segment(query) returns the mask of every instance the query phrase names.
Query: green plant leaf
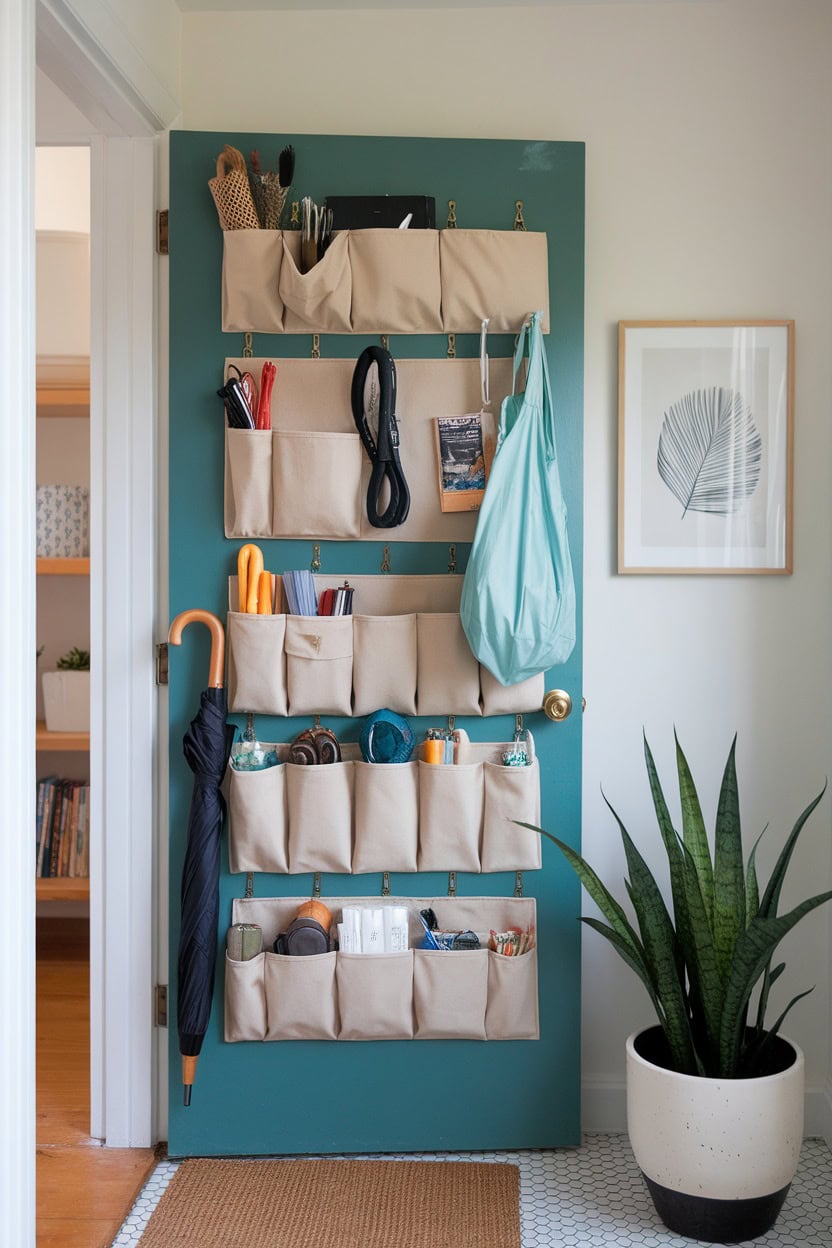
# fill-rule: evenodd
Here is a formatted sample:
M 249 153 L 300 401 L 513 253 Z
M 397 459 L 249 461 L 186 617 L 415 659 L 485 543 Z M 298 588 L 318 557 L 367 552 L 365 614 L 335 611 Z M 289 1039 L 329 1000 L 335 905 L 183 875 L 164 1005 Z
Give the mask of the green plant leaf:
M 770 960 L 765 969 L 758 1002 L 755 1030 L 759 1033 L 763 1030 L 769 995 L 771 987 L 785 970 L 786 962 L 781 962 L 772 971 Z
M 668 859 L 675 922 L 677 937 L 674 948 L 679 978 L 684 981 L 685 961 L 682 949 L 688 946 L 693 938 L 688 912 L 684 874 L 684 862 L 678 836 L 673 826 L 648 740 L 644 734 L 644 755 L 655 813 Z
M 759 911 L 759 889 L 756 868 L 756 854 L 757 848 L 769 825 L 765 826 L 755 842 L 749 856 L 746 872 L 746 928 L 750 923 L 752 918 L 756 917 Z
M 734 950 L 738 937 L 745 929 L 746 904 L 739 805 L 735 764 L 736 737 L 735 735 L 725 767 L 719 798 L 715 830 L 714 879 L 714 938 L 717 960 L 723 984 L 727 985 L 731 970 Z
M 627 941 L 623 938 L 612 928 L 590 916 L 581 916 L 581 922 L 604 936 L 614 947 L 626 964 L 638 975 L 645 987 L 651 999 L 660 1024 L 664 1025 L 664 1019 L 663 1012 L 642 951 L 635 955 Z
M 702 1058 L 706 1073 L 710 1075 L 718 1069 L 720 1035 L 723 1001 L 722 983 L 710 926 L 701 891 L 700 879 L 693 856 L 687 845 L 683 843 L 685 867 L 684 876 L 691 933 L 690 943 L 685 946 L 685 955 L 692 986 L 696 986 L 696 999 L 702 1014 L 707 1045 L 706 1051 Z
M 674 729 L 674 734 L 684 842 L 694 861 L 705 911 L 712 931 L 714 923 L 714 883 L 713 868 L 706 830 L 697 791 L 684 753 Z
M 776 915 L 785 875 L 799 836 L 806 822 L 823 797 L 827 787 L 826 782 L 820 793 L 805 809 L 796 822 L 789 837 L 778 858 L 760 904 L 759 910 L 762 917 L 772 917 Z
M 742 1023 L 744 1011 L 754 986 L 768 964 L 776 947 L 787 933 L 807 914 L 832 898 L 832 891 L 827 891 L 803 902 L 783 916 L 766 918 L 758 915 L 741 935 L 737 942 L 731 971 L 726 989 L 720 1039 L 720 1073 L 722 1077 L 735 1077 L 742 1036 Z
M 813 986 L 794 996 L 782 1012 L 772 1027 L 755 1035 L 755 1039 L 742 1054 L 738 1068 L 743 1077 L 752 1077 L 764 1067 L 765 1058 L 772 1047 L 774 1039 L 778 1033 L 786 1017 L 794 1005 L 814 991 Z

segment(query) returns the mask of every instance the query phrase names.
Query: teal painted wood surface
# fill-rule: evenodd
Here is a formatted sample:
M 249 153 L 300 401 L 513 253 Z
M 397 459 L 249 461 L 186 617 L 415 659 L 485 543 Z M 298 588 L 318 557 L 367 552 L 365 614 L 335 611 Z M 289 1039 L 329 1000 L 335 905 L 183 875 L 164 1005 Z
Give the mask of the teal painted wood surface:
M 224 849 L 215 997 L 190 1109 L 183 1108 L 175 1018 L 179 891 L 191 779 L 181 753 L 181 738 L 199 702 L 208 667 L 208 634 L 194 626 L 170 655 L 170 1154 L 197 1155 L 552 1147 L 579 1143 L 580 1074 L 579 1061 L 580 978 L 579 889 L 551 843 L 543 842 L 543 871 L 524 874 L 525 894 L 538 897 L 541 1039 L 535 1042 L 403 1041 L 360 1043 L 223 1043 L 223 948 L 233 897 L 243 895 L 246 877 L 230 875 Z M 239 542 L 223 538 L 223 413 L 216 395 L 225 356 L 242 354 L 242 336 L 220 330 L 222 238 L 207 183 L 224 142 L 260 154 L 265 168 L 273 168 L 281 146 L 294 142 L 298 165 L 292 197 L 366 193 L 426 193 L 436 196 L 437 225 L 444 225 L 448 199 L 456 199 L 459 227 L 511 229 L 516 198 L 523 199 L 527 228 L 548 233 L 552 330 L 546 340 L 555 400 L 559 456 L 577 585 L 581 583 L 584 222 L 584 146 L 578 143 L 173 132 L 170 139 L 170 612 L 201 606 L 225 617 L 227 575 L 235 570 Z M 565 723 L 553 724 L 541 714 L 527 716 L 541 760 L 543 824 L 577 848 L 580 841 L 581 747 L 581 630 L 579 593 L 578 645 L 567 663 L 548 674 L 546 686 L 568 689 L 577 709 Z M 379 572 L 384 542 L 321 543 L 323 572 Z M 394 573 L 447 572 L 447 545 L 397 543 L 390 534 Z M 271 571 L 310 566 L 310 541 L 261 541 Z M 448 346 L 444 335 L 391 337 L 393 358 L 442 357 Z M 255 356 L 308 356 L 312 339 L 301 335 L 255 335 Z M 446 874 L 392 875 L 392 892 L 401 896 L 445 894 Z M 323 895 L 379 895 L 381 876 L 323 876 Z M 459 874 L 459 895 L 512 895 L 514 876 Z M 311 876 L 255 876 L 257 896 L 309 896 Z M 513 717 L 458 719 L 474 741 L 511 739 Z M 355 358 L 372 337 L 327 335 L 320 338 L 323 357 Z M 262 740 L 289 740 L 309 722 L 257 717 L 257 732 Z M 361 721 L 326 719 L 342 740 L 357 741 Z M 457 335 L 457 354 L 476 356 L 477 335 Z M 489 337 L 491 355 L 510 355 L 511 337 Z M 463 571 L 469 547 L 457 546 L 458 570 Z M 430 720 L 413 721 L 420 736 Z

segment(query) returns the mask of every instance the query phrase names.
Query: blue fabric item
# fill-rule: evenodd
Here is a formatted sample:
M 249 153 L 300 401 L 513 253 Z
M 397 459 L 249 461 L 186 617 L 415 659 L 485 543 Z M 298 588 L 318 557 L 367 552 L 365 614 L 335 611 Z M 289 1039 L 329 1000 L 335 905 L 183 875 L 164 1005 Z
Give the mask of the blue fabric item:
M 506 397 L 501 408 L 497 446 L 464 579 L 460 611 L 463 628 L 474 656 L 504 685 L 514 684 L 566 661 L 575 644 L 576 601 L 567 530 L 567 517 L 560 484 L 548 368 L 540 323 L 541 313 L 534 313 L 528 330 L 529 358 L 525 393 Z M 514 382 L 526 347 L 526 325 L 518 336 L 514 359 Z
M 403 763 L 409 760 L 413 751 L 415 738 L 407 719 L 388 709 L 380 709 L 367 717 L 360 735 L 360 747 L 364 761 L 374 763 Z

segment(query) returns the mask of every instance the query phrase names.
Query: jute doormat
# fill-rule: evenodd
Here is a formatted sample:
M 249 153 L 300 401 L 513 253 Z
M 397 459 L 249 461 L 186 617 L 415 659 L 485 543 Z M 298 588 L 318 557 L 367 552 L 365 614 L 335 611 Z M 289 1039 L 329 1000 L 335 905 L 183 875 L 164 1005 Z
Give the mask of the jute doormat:
M 140 1240 L 140 1248 L 520 1248 L 519 1173 L 517 1166 L 491 1163 L 334 1160 L 287 1160 L 265 1161 L 191 1159 L 180 1165 Z

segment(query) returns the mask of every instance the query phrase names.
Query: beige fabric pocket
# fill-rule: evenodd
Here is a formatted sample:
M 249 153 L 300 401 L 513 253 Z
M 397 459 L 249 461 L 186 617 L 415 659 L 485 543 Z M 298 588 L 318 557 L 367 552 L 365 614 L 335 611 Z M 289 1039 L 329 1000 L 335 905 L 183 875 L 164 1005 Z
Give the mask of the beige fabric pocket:
M 349 252 L 352 275 L 352 327 L 354 332 L 379 333 L 426 333 L 442 331 L 439 236 L 436 230 L 365 229 L 349 232 Z
M 526 828 L 518 827 L 514 820 L 540 825 L 540 776 L 539 763 L 536 758 L 528 767 L 512 767 L 486 762 L 484 766 L 484 789 L 485 801 L 481 860 L 483 872 L 522 870 L 536 870 L 541 868 L 541 835 Z
M 480 843 L 483 815 L 483 768 L 481 763 L 445 765 L 419 762 L 419 821 L 420 825 L 418 871 L 443 871 L 454 870 L 480 872 Z
M 293 956 L 265 953 L 265 992 L 267 1004 L 268 1028 L 265 1038 L 269 1040 L 334 1040 L 337 1036 L 338 1025 L 335 986 L 336 952 L 315 955 Z
M 412 1000 L 413 986 L 413 950 L 407 952 L 384 954 L 338 954 L 336 972 L 340 1025 L 339 1040 L 409 1039 L 413 1034 Z
M 414 950 L 414 1009 L 416 1022 L 415 1039 L 486 1039 L 485 1020 L 488 978 L 488 950 Z
M 224 231 L 223 242 L 222 288 L 222 331 L 230 332 L 280 333 L 283 328 L 284 305 L 279 293 L 279 283 L 284 251 L 281 231 L 257 229 Z
M 415 872 L 417 867 L 419 813 L 418 790 L 418 764 L 414 762 L 399 764 L 374 764 L 354 762 L 355 803 L 355 844 L 352 869 L 355 874 L 380 871 Z
M 545 689 L 545 678 L 544 673 L 537 674 L 515 685 L 503 686 L 486 667 L 480 666 L 480 675 L 482 698 L 482 714 L 486 716 L 538 711 L 542 708 Z
M 284 431 L 274 431 L 272 458 L 273 482 L 273 536 L 278 537 L 305 537 L 351 539 L 360 537 L 362 451 L 359 436 L 352 433 Z
M 273 515 L 272 488 L 272 435 L 270 431 L 226 428 L 225 525 L 225 537 L 271 537 Z
M 321 617 L 287 616 L 284 646 L 286 654 L 286 678 L 291 716 L 322 714 L 351 716 L 351 702 L 353 637 L 352 616 Z
M 440 232 L 440 251 L 443 327 L 448 332 L 479 332 L 483 318 L 490 318 L 489 331 L 517 333 L 528 314 L 539 310 L 544 312 L 542 327 L 544 333 L 549 331 L 548 253 L 546 234 L 537 232 L 451 229 Z
M 224 1035 L 225 1041 L 231 1043 L 243 1041 L 262 1041 L 266 1034 L 266 1003 L 264 979 L 264 968 L 265 954 L 261 953 L 252 959 L 242 962 L 232 961 L 226 954 L 225 965 L 225 1006 Z
M 293 874 L 315 871 L 350 873 L 352 853 L 353 766 L 350 761 L 320 765 L 286 764 L 289 831 L 289 871 Z
M 354 615 L 354 645 L 353 678 L 355 716 L 365 716 L 383 707 L 405 715 L 416 715 L 417 659 L 417 627 L 415 614 L 395 616 Z
M 286 617 L 282 615 L 262 616 L 230 612 L 227 624 L 229 709 L 233 712 L 249 712 L 281 716 L 287 715 L 287 694 L 284 652 Z
M 351 313 L 352 283 L 349 259 L 347 231 L 335 235 L 323 258 L 305 275 L 300 272 L 296 245 L 286 236 L 284 240 L 283 259 L 280 271 L 279 294 L 285 306 L 283 325 L 285 332 L 351 332 Z
M 419 613 L 417 617 L 418 673 L 417 707 L 419 715 L 481 715 L 479 665 L 471 651 L 458 614 Z
M 539 1039 L 538 981 L 537 976 L 537 950 L 533 949 L 529 953 L 516 957 L 508 957 L 488 950 L 488 1000 L 486 1012 L 486 1032 L 488 1040 Z
M 286 873 L 288 869 L 287 842 L 287 810 L 285 764 L 279 764 L 260 771 L 239 771 L 229 767 L 229 859 L 231 873 L 254 872 Z

